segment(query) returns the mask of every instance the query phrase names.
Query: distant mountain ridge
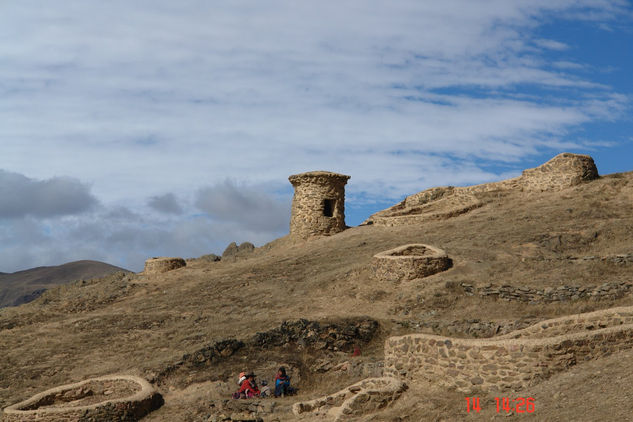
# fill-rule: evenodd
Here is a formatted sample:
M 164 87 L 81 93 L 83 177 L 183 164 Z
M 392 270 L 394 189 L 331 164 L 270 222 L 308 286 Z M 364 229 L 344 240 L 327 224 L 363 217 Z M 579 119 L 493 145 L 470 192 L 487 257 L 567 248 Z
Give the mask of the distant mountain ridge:
M 0 307 L 18 306 L 36 299 L 47 289 L 81 279 L 86 279 L 100 277 L 120 271 L 129 272 L 128 270 L 102 262 L 87 260 L 82 260 L 55 266 L 45 266 L 9 273 L 0 273 Z

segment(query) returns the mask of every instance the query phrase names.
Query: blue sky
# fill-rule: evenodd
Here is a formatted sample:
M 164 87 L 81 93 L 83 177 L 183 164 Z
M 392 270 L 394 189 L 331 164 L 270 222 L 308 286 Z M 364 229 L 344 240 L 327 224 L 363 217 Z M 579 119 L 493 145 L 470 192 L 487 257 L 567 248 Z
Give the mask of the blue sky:
M 139 271 L 145 258 L 158 255 L 192 256 L 221 251 L 230 241 L 251 241 L 259 245 L 287 233 L 291 190 L 287 175 L 310 170 L 330 170 L 352 175 L 347 191 L 347 224 L 358 224 L 371 214 L 429 186 L 474 184 L 511 177 L 564 151 L 592 154 L 602 174 L 632 170 L 633 136 L 631 114 L 633 55 L 633 4 L 623 0 L 451 0 L 440 2 L 401 1 L 387 2 L 351 0 L 339 2 L 157 0 L 117 1 L 66 0 L 62 2 L 0 1 L 0 194 L 0 272 L 79 259 L 98 259 Z

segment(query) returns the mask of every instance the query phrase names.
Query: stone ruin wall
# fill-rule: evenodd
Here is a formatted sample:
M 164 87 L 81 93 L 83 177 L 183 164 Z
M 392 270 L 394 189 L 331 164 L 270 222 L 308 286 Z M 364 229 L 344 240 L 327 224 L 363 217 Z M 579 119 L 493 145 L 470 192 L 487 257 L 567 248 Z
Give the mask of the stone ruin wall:
M 475 388 L 485 390 L 520 389 L 537 382 L 580 362 L 605 356 L 615 352 L 633 347 L 633 307 L 624 307 L 544 321 L 525 329 L 491 339 L 462 339 L 424 334 L 415 334 L 389 338 L 385 345 L 385 375 L 395 376 L 407 379 L 422 378 L 449 388 L 455 388 L 465 393 Z
M 524 170 L 520 179 L 521 184 L 525 190 L 545 191 L 548 190 L 560 190 L 577 185 L 585 181 L 593 180 L 599 178 L 598 171 L 592 158 L 588 155 L 582 155 L 567 153 L 563 153 L 558 155 L 541 166 L 531 169 Z
M 108 376 L 86 380 L 78 383 L 61 386 L 40 393 L 27 400 L 8 407 L 4 411 L 0 418 L 1 422 L 28 422 L 32 421 L 43 422 L 111 421 L 136 421 L 162 405 L 162 397 L 158 395 L 148 382 L 138 377 L 121 375 L 119 376 Z M 73 407 L 70 400 L 89 397 L 90 385 L 95 384 L 102 384 L 105 388 L 121 381 L 134 385 L 136 391 L 131 396 L 114 399 L 109 399 L 105 395 L 103 401 L 89 405 Z M 60 404 L 68 401 L 66 406 Z M 116 396 L 116 390 L 111 394 Z
M 407 388 L 406 384 L 396 378 L 390 377 L 382 377 L 380 378 L 367 378 L 340 391 L 314 400 L 295 403 L 292 408 L 294 415 L 312 414 L 327 416 L 329 420 L 338 421 L 348 419 L 353 419 L 366 414 L 375 412 L 388 406 L 400 397 Z
M 186 266 L 186 261 L 181 258 L 159 257 L 154 257 L 156 258 L 151 258 L 145 261 L 145 265 L 144 269 L 143 274 L 158 274 L 166 272 Z
M 326 172 L 310 172 L 288 177 L 295 189 L 292 205 L 290 228 L 291 235 L 306 239 L 310 237 L 335 234 L 346 229 L 344 209 L 345 193 L 345 185 L 350 177 L 349 176 Z M 335 201 L 331 217 L 324 216 L 324 203 L 326 199 Z
M 602 300 L 616 300 L 630 293 L 633 288 L 633 284 L 628 282 L 608 282 L 595 286 L 571 286 L 565 285 L 557 287 L 537 288 L 522 286 L 502 285 L 500 286 L 490 283 L 481 287 L 476 287 L 471 284 L 465 283 L 458 284 L 463 290 L 465 294 L 470 296 L 477 295 L 482 298 L 499 299 L 507 301 L 518 301 L 531 304 L 574 301 L 584 299 L 588 299 L 597 301 Z
M 502 181 L 466 187 L 436 187 L 411 195 L 399 204 L 370 216 L 364 223 L 390 227 L 422 223 L 426 221 L 451 218 L 468 212 L 485 204 L 481 197 L 488 192 L 503 191 L 519 191 L 534 192 L 557 191 L 577 185 L 583 182 L 593 180 L 599 177 L 597 168 L 591 156 L 566 153 L 561 153 L 539 167 L 524 170 L 521 176 Z

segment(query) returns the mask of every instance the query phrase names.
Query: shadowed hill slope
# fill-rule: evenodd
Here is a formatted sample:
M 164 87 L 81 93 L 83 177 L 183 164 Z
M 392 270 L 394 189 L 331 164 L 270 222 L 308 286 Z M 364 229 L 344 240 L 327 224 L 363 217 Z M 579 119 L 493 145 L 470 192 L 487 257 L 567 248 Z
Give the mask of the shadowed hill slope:
M 0 307 L 9 306 L 17 306 L 31 301 L 37 298 L 46 290 L 58 285 L 85 278 L 101 277 L 115 272 L 128 270 L 98 261 L 82 260 L 55 266 L 47 266 L 34 268 L 11 273 L 0 273 Z
M 621 287 L 633 282 L 633 175 L 633 172 L 600 177 L 559 191 L 531 192 L 510 190 L 483 192 L 477 197 L 481 204 L 463 214 L 399 226 L 367 225 L 306 242 L 284 237 L 256 250 L 247 257 L 229 262 L 193 262 L 186 267 L 155 276 L 121 274 L 52 288 L 32 303 L 0 311 L 0 407 L 4 407 L 51 387 L 111 373 L 138 374 L 153 383 L 165 396 L 165 405 L 144 420 L 208 421 L 207 415 L 230 414 L 223 402 L 235 388 L 235 376 L 242 370 L 255 370 L 261 379 L 268 379 L 280 363 L 291 368 L 300 396 L 280 399 L 265 419 L 296 420 L 290 411 L 291 404 L 333 393 L 364 378 L 381 375 L 385 337 L 413 333 L 426 333 L 465 338 L 494 337 L 555 317 L 633 304 L 631 291 Z M 453 268 L 425 278 L 397 283 L 373 279 L 370 268 L 373 255 L 409 243 L 422 243 L 443 249 L 453 261 Z M 421 382 L 411 386 L 393 407 L 362 419 L 380 421 L 460 420 L 466 418 L 464 395 Z M 517 394 L 537 395 L 538 420 L 556 420 L 558 401 L 549 399 L 557 388 L 573 388 L 565 372 Z M 598 403 L 609 403 L 617 415 L 629 404 L 602 393 L 574 388 L 574 394 L 586 394 L 587 401 L 573 401 L 574 408 L 565 408 L 565 420 L 583 420 L 584 411 Z M 347 343 L 328 342 L 327 336 L 336 336 L 345 332 L 362 347 L 362 357 L 351 358 Z M 573 370 L 584 380 L 583 368 L 592 372 L 600 361 L 577 362 Z M 375 320 L 379 327 L 361 339 L 355 327 L 370 324 Z M 590 296 L 555 294 L 551 291 L 574 292 L 583 290 L 606 292 Z M 629 363 L 609 360 L 609 373 L 616 373 L 615 364 L 631 374 Z M 482 394 L 482 404 L 495 399 L 493 394 Z M 486 403 L 488 419 L 496 416 Z M 509 294 L 487 294 L 497 288 Z M 535 296 L 523 301 L 522 291 Z

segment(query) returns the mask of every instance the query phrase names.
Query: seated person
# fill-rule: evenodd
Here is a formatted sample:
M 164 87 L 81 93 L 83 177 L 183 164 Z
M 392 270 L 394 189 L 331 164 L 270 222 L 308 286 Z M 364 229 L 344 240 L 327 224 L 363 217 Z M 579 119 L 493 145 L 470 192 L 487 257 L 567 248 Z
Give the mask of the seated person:
M 260 391 L 257 386 L 255 379 L 256 375 L 252 373 L 247 374 L 245 379 L 240 386 L 239 392 L 240 396 L 246 398 L 250 398 L 255 397 L 260 395 Z
M 238 386 L 241 386 L 243 381 L 246 380 L 246 372 L 241 372 L 239 375 L 238 382 Z
M 269 397 L 271 394 L 271 390 L 266 380 L 263 380 L 261 383 L 262 386 L 260 390 L 260 397 L 264 398 L 265 397 Z
M 294 389 L 290 385 L 290 377 L 286 373 L 286 369 L 282 365 L 278 371 L 275 380 L 275 397 L 285 396 L 294 393 Z

